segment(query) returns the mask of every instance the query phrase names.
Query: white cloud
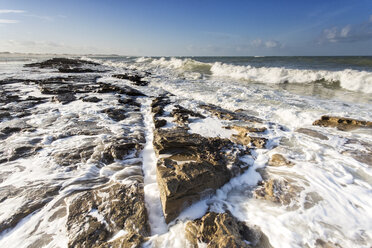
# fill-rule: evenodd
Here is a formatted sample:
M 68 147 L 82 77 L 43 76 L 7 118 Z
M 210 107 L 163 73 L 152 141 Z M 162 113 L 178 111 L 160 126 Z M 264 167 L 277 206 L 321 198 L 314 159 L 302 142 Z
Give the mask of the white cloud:
M 354 25 L 347 25 L 341 28 L 339 27 L 333 27 L 324 29 L 318 39 L 318 43 L 327 43 L 350 42 L 356 42 L 361 41 L 368 40 L 372 39 L 372 16 L 370 16 L 369 21 L 365 22 Z
M 267 48 L 269 49 L 282 47 L 282 44 L 278 41 L 274 40 L 270 40 L 264 41 L 260 39 L 256 39 L 250 42 L 251 46 L 257 48 Z
M 16 13 L 25 13 L 25 11 L 23 10 L 18 10 L 4 9 L 0 9 L 0 14 Z
M 18 20 L 4 19 L 0 19 L 0 24 L 12 24 L 19 23 L 19 21 Z
M 279 47 L 281 46 L 280 42 L 274 40 L 270 40 L 265 42 L 265 46 L 268 48 L 274 48 Z

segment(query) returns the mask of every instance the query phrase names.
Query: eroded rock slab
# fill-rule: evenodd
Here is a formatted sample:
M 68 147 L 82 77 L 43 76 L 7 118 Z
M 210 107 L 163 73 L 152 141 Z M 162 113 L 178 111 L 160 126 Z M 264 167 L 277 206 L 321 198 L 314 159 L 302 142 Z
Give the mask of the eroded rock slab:
M 283 179 L 284 180 L 274 179 L 269 179 L 259 183 L 259 185 L 254 192 L 254 196 L 259 199 L 263 199 L 267 200 L 284 205 L 289 205 L 293 199 L 297 199 L 300 193 L 303 189 L 295 184 Z
M 372 122 L 370 121 L 366 121 L 349 118 L 342 117 L 328 116 L 322 116 L 321 119 L 317 120 L 312 124 L 314 125 L 328 127 L 335 127 L 340 130 L 344 131 L 348 131 L 353 130 L 359 128 L 372 128 Z
M 69 207 L 69 213 L 67 223 L 67 228 L 69 235 L 68 247 L 111 247 L 113 243 L 117 247 L 139 247 L 142 242 L 145 241 L 150 232 L 144 200 L 143 186 L 141 183 L 133 184 L 129 186 L 117 183 L 110 184 L 102 188 L 86 192 L 79 195 L 72 201 Z M 126 233 L 124 237 L 120 237 L 116 240 L 109 242 L 112 237 L 123 229 Z
M 294 163 L 290 161 L 287 160 L 283 155 L 279 154 L 275 154 L 273 155 L 272 155 L 268 163 L 269 166 L 275 166 L 273 167 L 282 166 L 288 166 L 290 167 L 294 165 Z
M 228 212 L 222 213 L 209 212 L 200 219 L 188 222 L 186 226 L 186 237 L 193 248 L 197 248 L 199 247 L 198 243 L 204 243 L 209 248 L 254 248 L 252 247 L 268 248 L 272 247 L 269 242 L 267 237 L 257 228 L 248 227 L 245 223 L 239 221 Z

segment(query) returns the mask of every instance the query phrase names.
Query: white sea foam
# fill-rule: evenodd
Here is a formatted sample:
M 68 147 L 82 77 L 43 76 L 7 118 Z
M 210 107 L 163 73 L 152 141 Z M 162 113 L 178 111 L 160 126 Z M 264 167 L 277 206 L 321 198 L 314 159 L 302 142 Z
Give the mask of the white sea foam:
M 155 157 L 151 148 L 152 124 L 149 102 L 144 102 L 142 112 L 145 118 L 147 143 L 143 154 L 145 179 L 145 198 L 153 233 L 145 247 L 188 247 L 184 229 L 187 221 L 201 217 L 208 209 L 219 212 L 228 210 L 240 220 L 259 227 L 274 247 L 316 247 L 315 240 L 320 239 L 338 244 L 343 247 L 369 247 L 372 241 L 372 193 L 372 170 L 368 160 L 358 159 L 359 152 L 369 153 L 372 138 L 370 130 L 357 130 L 350 132 L 342 132 L 334 128 L 314 127 L 311 123 L 325 113 L 368 120 L 372 120 L 372 108 L 366 92 L 370 92 L 371 73 L 351 70 L 333 72 L 266 67 L 258 68 L 217 63 L 195 63 L 198 73 L 212 75 L 206 78 L 179 77 L 180 73 L 193 72 L 193 59 L 171 59 L 137 58 L 131 61 L 109 61 L 103 62 L 118 74 L 129 68 L 148 70 L 153 74 L 148 87 L 137 87 L 149 95 L 157 95 L 165 90 L 174 94 L 173 98 L 190 103 L 186 107 L 200 113 L 199 103 L 210 103 L 232 110 L 242 109 L 252 115 L 262 118 L 271 129 L 264 135 L 279 146 L 271 151 L 264 149 L 241 158 L 251 166 L 245 173 L 233 179 L 210 197 L 199 202 L 182 212 L 177 221 L 167 228 L 162 218 L 155 173 Z M 0 185 L 2 187 L 12 185 L 18 188 L 26 186 L 37 178 L 38 182 L 57 183 L 62 186 L 61 193 L 43 208 L 22 220 L 16 227 L 0 234 L 0 247 L 23 247 L 43 239 L 43 234 L 50 235 L 51 240 L 47 247 L 67 247 L 68 240 L 66 226 L 67 214 L 50 222 L 49 218 L 62 208 L 68 211 L 68 203 L 65 198 L 68 193 L 85 187 L 84 180 L 101 176 L 124 183 L 126 175 L 138 170 L 125 164 L 138 162 L 137 158 L 129 158 L 103 168 L 89 161 L 79 164 L 75 171 L 70 171 L 54 163 L 50 155 L 56 151 L 70 149 L 79 146 L 86 137 L 78 136 L 52 141 L 52 134 L 58 134 L 68 125 L 70 117 L 77 116 L 82 120 L 94 119 L 99 125 L 107 128 L 116 135 L 123 135 L 123 127 L 135 132 L 143 131 L 142 116 L 131 117 L 116 124 L 99 111 L 116 103 L 118 98 L 110 94 L 98 96 L 104 100 L 96 104 L 77 101 L 65 105 L 48 102 L 37 106 L 38 118 L 31 116 L 26 120 L 28 124 L 40 126 L 36 132 L 10 136 L 6 141 L 9 147 L 35 137 L 41 137 L 44 147 L 37 156 L 1 164 L 0 173 L 11 172 Z M 298 206 L 290 209 L 252 198 L 252 191 L 262 176 L 255 170 L 265 167 L 268 160 L 273 153 L 281 153 L 294 163 L 293 167 L 265 168 L 273 177 L 290 179 L 303 188 L 295 202 Z M 304 96 L 267 85 L 287 82 L 300 84 L 323 79 L 330 82 L 339 81 L 341 86 L 356 92 L 339 89 L 342 97 L 334 98 L 333 91 L 323 99 L 316 94 Z M 45 78 L 61 74 L 47 72 L 31 74 L 29 70 L 16 63 L 1 65 L 0 78 Z M 191 122 L 191 131 L 205 135 L 226 137 L 230 135 L 219 120 L 208 118 L 201 122 Z M 0 205 L 1 219 L 12 213 L 26 199 L 13 197 L 3 201 Z M 35 85 L 14 84 L 9 86 L 20 89 L 19 94 L 41 95 Z M 307 134 L 296 132 L 296 128 L 307 128 L 326 136 L 328 141 Z M 124 84 L 106 73 L 99 81 Z M 354 102 L 341 98 L 347 93 L 367 100 Z M 321 198 L 309 203 L 308 195 L 316 192 Z M 111 137 L 102 135 L 94 138 L 106 140 Z M 12 121 L 3 121 L 0 125 L 7 123 L 13 125 Z M 119 232 L 115 237 L 122 236 L 125 232 Z M 262 84 L 249 84 L 257 80 Z M 32 232 L 38 224 L 38 232 Z
M 269 83 L 273 84 L 286 83 L 308 83 L 320 81 L 325 81 L 331 83 L 339 82 L 340 86 L 348 90 L 357 91 L 367 93 L 372 93 L 372 72 L 360 71 L 348 69 L 341 71 L 311 70 L 295 69 L 291 69 L 276 67 L 264 67 L 240 66 L 215 62 L 211 68 L 213 75 L 245 80 L 250 82 Z
M 256 67 L 248 65 L 236 65 L 218 62 L 212 63 L 205 63 L 189 58 L 176 58 L 172 57 L 167 59 L 163 57 L 158 59 L 142 58 L 137 59 L 137 62 L 141 64 L 146 64 L 151 67 L 161 67 L 182 72 L 182 75 L 192 79 L 197 79 L 201 78 L 203 74 L 221 77 L 227 77 L 248 82 L 271 84 L 292 83 L 298 83 L 298 84 L 319 82 L 330 83 L 338 83 L 343 88 L 352 91 L 356 91 L 366 93 L 372 93 L 372 72 L 347 69 L 339 71 L 318 70 L 295 69 L 280 67 Z

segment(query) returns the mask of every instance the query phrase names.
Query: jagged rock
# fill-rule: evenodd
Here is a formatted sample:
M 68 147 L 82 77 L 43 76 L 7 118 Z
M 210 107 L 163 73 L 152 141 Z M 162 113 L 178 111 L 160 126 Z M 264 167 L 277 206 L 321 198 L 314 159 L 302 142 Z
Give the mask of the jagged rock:
M 259 183 L 258 188 L 254 192 L 254 196 L 259 199 L 263 199 L 271 201 L 275 203 L 279 203 L 283 205 L 289 205 L 293 199 L 297 198 L 299 193 L 302 189 L 302 188 L 292 183 L 290 183 L 286 180 L 270 179 Z
M 238 135 L 234 134 L 232 135 L 231 139 L 235 142 L 239 144 L 240 144 L 251 147 L 252 146 L 253 146 L 257 148 L 265 148 L 266 142 L 267 144 L 267 139 L 262 137 L 256 137 L 248 136 L 248 133 L 239 133 Z
M 350 118 L 339 117 L 329 116 L 322 116 L 321 119 L 317 120 L 312 124 L 314 125 L 328 127 L 335 127 L 340 130 L 344 131 L 348 131 L 362 127 L 367 128 L 372 128 L 372 122 L 370 121 L 366 121 L 358 120 Z
M 293 166 L 294 164 L 290 161 L 288 161 L 285 157 L 280 154 L 275 154 L 273 155 L 272 155 L 268 163 L 269 166 L 276 166 L 274 167 L 281 166 Z
M 126 86 L 122 86 L 120 87 L 108 84 L 102 83 L 100 83 L 100 87 L 96 90 L 96 92 L 101 93 L 114 93 L 125 94 L 129 96 L 146 96 L 146 95 L 139 91 L 130 87 Z
M 98 126 L 96 122 L 92 121 L 88 121 L 72 120 L 70 119 L 68 124 L 64 129 L 62 133 L 58 135 L 58 136 L 54 138 L 57 139 L 78 135 L 96 135 L 105 133 L 106 134 L 110 134 L 110 130 L 105 127 L 101 126 Z
M 7 119 L 11 118 L 11 113 L 10 115 L 9 111 L 4 110 L 0 110 L 0 122 L 1 120 L 6 118 Z
M 42 62 L 36 63 L 26 64 L 25 67 L 32 67 L 47 68 L 51 69 L 56 68 L 63 68 L 71 66 L 78 67 L 85 65 L 91 65 L 95 66 L 99 65 L 99 64 L 89 61 L 77 59 L 61 58 L 53 58 Z
M 112 142 L 112 143 L 98 147 L 93 155 L 93 158 L 107 164 L 113 163 L 115 159 L 122 159 L 127 155 L 128 155 L 133 152 L 138 156 L 140 151 L 143 149 L 142 145 L 138 143 L 134 143 L 133 141 L 127 141 L 123 139 L 119 139 L 117 140 Z
M 300 128 L 295 131 L 301 133 L 308 135 L 309 136 L 310 136 L 323 140 L 328 140 L 330 139 L 326 136 L 317 131 L 311 129 L 305 128 Z
M 55 95 L 52 99 L 53 102 L 58 102 L 63 104 L 67 104 L 68 103 L 76 100 L 76 98 L 74 94 L 72 93 L 63 93 L 65 94 L 60 94 L 56 96 Z
M 138 107 L 141 107 L 141 104 L 135 101 L 135 99 L 131 98 L 127 98 L 123 99 L 121 98 L 117 100 L 119 101 L 118 102 L 122 104 L 126 104 Z
M 110 118 L 116 121 L 120 121 L 125 119 L 126 117 L 127 119 L 126 111 L 123 109 L 119 109 L 109 108 L 101 111 L 102 113 L 106 113 Z
M 146 86 L 150 83 L 146 81 L 143 81 L 143 77 L 142 77 L 138 75 L 121 74 L 116 74 L 111 76 L 120 79 L 125 79 L 130 81 L 134 83 L 135 85 L 140 86 Z
M 161 195 L 161 201 L 166 222 L 168 223 L 177 217 L 180 212 L 185 208 L 209 193 L 225 184 L 231 177 L 230 173 L 226 167 L 222 165 L 213 165 L 205 161 L 201 162 L 193 162 L 181 163 L 179 164 L 166 159 L 164 160 L 160 159 L 157 168 L 157 175 L 159 187 Z
M 239 132 L 237 133 L 239 134 L 233 134 L 230 139 L 237 143 L 247 146 L 253 146 L 257 148 L 264 148 L 267 142 L 267 139 L 262 137 L 257 137 L 249 136 L 249 133 L 253 132 L 256 133 L 261 133 L 266 131 L 267 129 L 264 127 L 259 128 L 246 126 L 239 126 L 233 125 L 235 126 L 229 126 L 225 128 L 229 129 L 233 129 Z
M 20 144 L 14 147 L 13 147 L 7 151 L 7 154 L 3 154 L 4 157 L 3 158 L 0 154 L 0 159 L 6 161 L 13 161 L 17 159 L 22 158 L 28 157 L 36 154 L 42 147 L 33 145 L 25 144 Z
M 226 183 L 234 174 L 240 173 L 238 166 L 238 157 L 241 151 L 234 146 L 236 145 L 227 139 L 213 138 L 206 138 L 197 134 L 190 134 L 183 127 L 178 129 L 164 130 L 157 129 L 154 133 L 154 147 L 157 154 L 169 154 L 168 158 L 158 160 L 157 171 L 157 176 L 163 210 L 166 222 L 168 223 L 177 217 L 177 216 L 183 209 L 204 196 L 209 194 Z
M 164 119 L 155 119 L 154 122 L 155 128 L 160 128 L 166 125 L 167 123 L 168 122 Z
M 90 102 L 97 103 L 103 100 L 101 98 L 93 97 L 85 97 L 87 98 L 83 98 L 82 101 L 85 102 Z
M 68 247 L 109 247 L 115 243 L 115 247 L 139 247 L 141 244 L 150 233 L 144 199 L 143 184 L 137 183 L 128 186 L 116 183 L 100 189 L 92 190 L 78 195 L 71 203 L 69 207 L 67 223 L 67 229 L 69 236 Z M 108 243 L 115 233 L 121 230 L 125 230 L 128 234 L 118 240 Z
M 91 142 L 94 140 L 88 140 L 88 141 L 82 144 L 81 146 L 70 149 L 54 152 L 52 155 L 57 163 L 62 166 L 70 166 L 75 165 L 79 163 L 85 162 L 91 157 L 94 152 L 94 148 L 97 146 L 93 143 Z
M 187 109 L 179 105 L 175 105 L 175 107 L 172 111 L 171 114 L 174 118 L 174 121 L 180 125 L 182 126 L 188 124 L 189 120 L 189 116 L 201 118 L 205 118 L 206 117 L 202 115 L 193 111 Z
M 0 233 L 6 229 L 11 228 L 15 226 L 24 218 L 35 211 L 41 208 L 53 199 L 53 196 L 57 194 L 61 186 L 50 186 L 52 185 L 45 186 L 41 186 L 37 185 L 27 188 L 13 188 L 15 187 L 7 188 L 0 188 L 0 196 L 1 202 L 11 198 L 16 195 L 22 195 L 24 199 L 20 205 L 15 206 L 15 210 L 13 211 L 12 215 L 4 219 L 0 223 Z
M 187 240 L 188 240 L 193 248 L 198 248 L 198 242 L 204 243 L 209 248 L 254 248 L 252 247 L 268 248 L 272 247 L 269 242 L 268 239 L 260 230 L 249 227 L 244 223 L 239 221 L 228 212 L 222 213 L 209 212 L 200 219 L 189 221 L 186 225 L 185 231 Z
M 260 119 L 256 117 L 250 116 L 240 112 L 233 112 L 219 107 L 214 105 L 200 105 L 199 107 L 208 111 L 219 118 L 219 119 L 226 120 L 238 120 L 242 121 L 258 123 L 262 123 L 263 121 Z
M 340 246 L 340 245 L 336 243 L 337 244 L 328 241 L 328 242 L 325 241 L 321 239 L 317 239 L 315 243 L 315 247 L 318 248 L 342 248 L 342 246 Z

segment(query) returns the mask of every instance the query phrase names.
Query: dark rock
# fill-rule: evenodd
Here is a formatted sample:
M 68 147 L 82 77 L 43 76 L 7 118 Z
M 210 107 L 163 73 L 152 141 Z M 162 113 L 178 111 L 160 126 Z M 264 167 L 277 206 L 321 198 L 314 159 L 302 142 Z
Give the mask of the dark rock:
M 97 146 L 91 141 L 93 140 L 88 140 L 88 141 L 84 143 L 78 147 L 76 147 L 73 149 L 68 149 L 60 151 L 54 152 L 52 155 L 57 164 L 61 165 L 62 166 L 70 166 L 85 162 L 91 157 L 94 152 L 94 148 Z
M 228 212 L 222 213 L 209 212 L 200 219 L 187 222 L 185 230 L 187 239 L 193 248 L 199 247 L 198 242 L 206 243 L 208 248 L 239 248 L 243 247 L 248 248 L 258 247 L 263 248 L 268 248 L 272 247 L 267 238 L 259 229 L 249 227 L 244 223 L 239 221 Z
M 96 151 L 93 155 L 93 158 L 107 164 L 113 163 L 115 159 L 119 159 L 120 160 L 124 158 L 126 156 L 132 153 L 135 153 L 137 157 L 138 156 L 143 147 L 139 143 L 128 140 L 122 139 L 118 139 L 109 144 L 102 146 L 102 148 L 97 150 Z
M 89 135 L 87 136 L 102 134 L 110 134 L 110 130 L 105 127 L 101 126 L 98 126 L 96 122 L 92 121 L 91 121 L 69 120 L 68 124 L 61 133 L 61 134 L 54 138 L 57 139 L 64 138 L 77 135 Z
M 127 98 L 123 99 L 121 98 L 117 100 L 119 101 L 118 102 L 122 104 L 126 104 L 134 106 L 141 107 L 141 104 L 135 101 L 135 99 L 131 98 Z
M 62 68 L 58 68 L 59 72 L 64 73 L 93 73 L 102 72 L 104 71 L 95 70 L 87 68 L 74 68 L 60 67 Z
M 219 118 L 219 119 L 226 120 L 238 120 L 248 122 L 258 123 L 262 123 L 263 121 L 260 119 L 259 118 L 247 115 L 241 112 L 235 112 L 224 109 L 214 105 L 200 105 L 199 107 L 203 109 L 208 111 Z
M 122 86 L 120 87 L 108 84 L 102 83 L 100 83 L 100 87 L 97 90 L 98 93 L 114 93 L 125 94 L 129 96 L 146 96 L 146 95 L 139 91 L 130 87 L 126 86 Z
M 167 121 L 163 119 L 155 119 L 154 122 L 155 128 L 159 128 L 165 126 L 167 123 Z
M 76 98 L 74 94 L 72 93 L 63 93 L 65 94 L 60 94 L 56 96 L 55 95 L 52 99 L 53 102 L 58 102 L 64 104 L 66 104 L 76 100 Z
M 72 202 L 69 207 L 67 225 L 67 230 L 69 234 L 69 247 L 109 247 L 113 244 L 107 242 L 112 238 L 114 234 L 123 229 L 128 233 L 125 236 L 113 241 L 118 247 L 139 247 L 150 234 L 150 229 L 148 224 L 147 213 L 145 206 L 143 188 L 142 184 L 135 184 L 128 186 L 115 183 L 102 188 L 86 192 L 77 196 Z M 97 219 L 96 215 L 101 216 L 101 220 Z
M 95 97 L 85 97 L 87 98 L 83 98 L 82 101 L 87 102 L 91 102 L 96 103 L 102 101 L 102 99 Z
M 62 68 L 70 66 L 79 67 L 85 65 L 91 65 L 95 66 L 99 65 L 99 64 L 89 61 L 76 59 L 62 58 L 54 58 L 42 62 L 36 63 L 26 64 L 25 67 L 32 67 L 47 68 L 51 69 L 56 68 Z
M 7 218 L 0 222 L 0 233 L 5 230 L 9 228 L 13 228 L 15 226 L 24 218 L 35 211 L 41 208 L 53 199 L 53 196 L 57 194 L 61 186 L 34 186 L 36 187 L 24 188 L 4 188 L 0 189 L 0 199 L 3 199 L 2 202 L 5 194 L 6 198 L 11 198 L 17 195 L 22 195 L 24 199 L 21 206 L 17 206 L 17 208 L 13 214 Z
M 15 147 L 11 149 L 7 159 L 9 161 L 13 161 L 17 159 L 22 158 L 28 157 L 33 155 L 42 148 L 39 146 L 37 146 L 25 144 L 26 145 L 20 145 Z
M 134 84 L 138 86 L 146 86 L 150 83 L 146 81 L 141 80 L 144 78 L 141 76 L 137 75 L 121 74 L 116 74 L 111 76 L 119 79 L 123 79 L 131 81 Z
M 328 127 L 335 127 L 340 130 L 344 131 L 348 131 L 363 127 L 366 128 L 372 128 L 372 122 L 370 121 L 366 121 L 358 120 L 350 118 L 339 117 L 329 116 L 322 116 L 321 119 L 317 120 L 312 124 L 314 125 Z
M 109 108 L 101 111 L 102 113 L 106 113 L 110 118 L 116 121 L 120 121 L 125 119 L 126 117 L 127 119 L 126 111 L 123 109 L 119 109 Z

